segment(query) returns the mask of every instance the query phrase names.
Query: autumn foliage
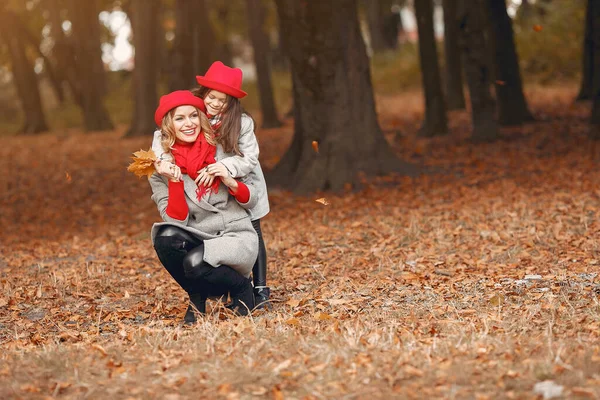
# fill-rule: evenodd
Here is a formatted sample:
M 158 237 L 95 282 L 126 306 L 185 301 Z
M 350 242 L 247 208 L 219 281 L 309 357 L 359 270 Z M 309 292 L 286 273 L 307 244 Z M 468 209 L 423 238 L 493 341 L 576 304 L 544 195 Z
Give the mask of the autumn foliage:
M 424 174 L 415 178 L 388 176 L 369 181 L 361 192 L 340 194 L 320 193 L 304 198 L 270 187 L 271 214 L 263 221 L 274 309 L 248 318 L 233 317 L 218 303 L 211 303 L 207 317 L 191 329 L 180 326 L 186 305 L 184 293 L 160 266 L 149 240 L 150 225 L 159 218 L 147 184 L 126 170 L 134 149 L 147 148 L 150 138 L 120 139 L 120 132 L 96 134 L 62 133 L 1 139 L 0 155 L 10 168 L 2 173 L 0 260 L 0 398 L 268 398 L 276 399 L 361 398 L 541 398 L 549 387 L 560 391 L 562 398 L 598 398 L 600 394 L 600 324 L 599 159 L 596 144 L 587 139 L 588 104 L 573 104 L 574 87 L 529 92 L 537 122 L 502 132 L 502 140 L 492 144 L 469 143 L 469 115 L 460 111 L 450 115 L 450 136 L 433 139 L 416 139 L 422 115 L 417 95 L 378 99 L 381 124 L 397 154 L 424 167 Z M 283 128 L 258 131 L 263 167 L 271 169 L 291 138 L 292 124 L 289 120 Z

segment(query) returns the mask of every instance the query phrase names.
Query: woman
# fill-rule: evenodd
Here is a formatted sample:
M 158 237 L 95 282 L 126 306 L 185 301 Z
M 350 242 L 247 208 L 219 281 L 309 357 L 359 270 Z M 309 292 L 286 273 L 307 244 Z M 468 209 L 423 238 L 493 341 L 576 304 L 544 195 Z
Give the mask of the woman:
M 162 146 L 164 151 L 171 154 L 175 162 L 169 174 L 153 174 L 149 180 L 155 202 L 164 222 L 155 224 L 152 229 L 152 240 L 160 261 L 176 281 L 188 292 L 191 302 L 184 319 L 188 324 L 196 321 L 193 308 L 204 314 L 206 298 L 231 293 L 233 309 L 242 315 L 247 315 L 254 306 L 253 286 L 249 277 L 258 252 L 258 239 L 246 209 L 254 207 L 259 194 L 253 185 L 239 182 L 232 178 L 225 167 L 218 168 L 213 172 L 217 178 L 210 187 L 197 186 L 194 180 L 202 170 L 215 162 L 216 149 L 211 127 L 204 113 L 206 109 L 203 101 L 188 91 L 177 91 L 161 97 L 154 119 L 163 132 Z

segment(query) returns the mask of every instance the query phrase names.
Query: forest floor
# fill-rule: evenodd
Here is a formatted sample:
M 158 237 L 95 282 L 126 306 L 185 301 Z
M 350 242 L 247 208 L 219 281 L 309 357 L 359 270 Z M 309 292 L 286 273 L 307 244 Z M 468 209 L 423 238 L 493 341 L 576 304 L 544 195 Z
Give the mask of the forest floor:
M 125 170 L 132 152 L 150 145 L 150 138 L 120 139 L 122 131 L 92 134 L 70 131 L 27 137 L 0 137 L 0 158 L 5 166 L 0 181 L 0 398 L 58 398 L 271 399 L 504 398 L 600 398 L 600 210 L 600 154 L 586 136 L 589 104 L 574 104 L 575 87 L 530 88 L 528 95 L 537 122 L 519 128 L 503 129 L 503 139 L 489 145 L 469 142 L 470 119 L 466 112 L 450 113 L 451 134 L 444 138 L 416 139 L 422 113 L 422 100 L 418 92 L 378 99 L 381 123 L 390 142 L 404 160 L 435 168 L 438 172 L 413 178 L 394 176 L 378 179 L 357 194 L 298 196 L 274 189 L 269 192 L 272 210 L 262 223 L 268 250 L 273 309 L 247 318 L 233 317 L 213 302 L 206 317 L 189 329 L 180 324 L 187 304 L 184 294 L 161 267 L 149 241 L 149 228 L 158 218 L 148 184 Z M 262 162 L 267 169 L 275 164 L 292 136 L 292 122 L 279 130 L 259 130 Z M 328 205 L 314 201 L 326 196 Z

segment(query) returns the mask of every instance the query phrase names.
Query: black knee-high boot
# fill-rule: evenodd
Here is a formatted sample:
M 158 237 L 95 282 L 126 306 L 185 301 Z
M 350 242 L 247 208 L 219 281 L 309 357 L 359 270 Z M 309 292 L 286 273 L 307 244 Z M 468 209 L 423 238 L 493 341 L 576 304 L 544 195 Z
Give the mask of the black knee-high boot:
M 251 222 L 258 236 L 259 242 L 259 247 L 258 256 L 253 268 L 252 274 L 253 276 L 255 300 L 257 308 L 261 308 L 266 307 L 270 309 L 273 306 L 269 303 L 270 293 L 270 289 L 267 285 L 267 254 L 260 225 L 260 218 Z

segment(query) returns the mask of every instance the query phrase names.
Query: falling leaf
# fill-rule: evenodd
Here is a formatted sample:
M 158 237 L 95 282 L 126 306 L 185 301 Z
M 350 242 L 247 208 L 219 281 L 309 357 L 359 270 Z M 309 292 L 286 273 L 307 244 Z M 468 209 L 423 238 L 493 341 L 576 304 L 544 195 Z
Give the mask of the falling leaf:
M 318 153 L 319 153 L 319 143 L 316 141 L 312 141 L 312 146 L 315 152 Z
M 72 182 L 72 178 L 69 172 L 65 172 L 66 179 L 68 183 L 71 183 Z
M 533 25 L 533 29 L 535 32 L 539 32 L 542 31 L 543 27 L 541 25 L 535 24 L 537 25 Z
M 325 198 L 318 198 L 320 199 L 316 199 L 315 201 L 324 205 L 328 205 L 330 204 L 328 200 Z
M 146 176 L 149 177 L 155 172 L 154 162 L 156 161 L 156 157 L 154 152 L 151 149 L 147 151 L 141 150 L 134 153 L 132 158 L 133 162 L 128 166 L 127 170 L 134 173 L 138 177 Z
M 502 80 L 497 80 L 494 82 L 498 85 L 502 86 L 506 85 L 506 82 Z

